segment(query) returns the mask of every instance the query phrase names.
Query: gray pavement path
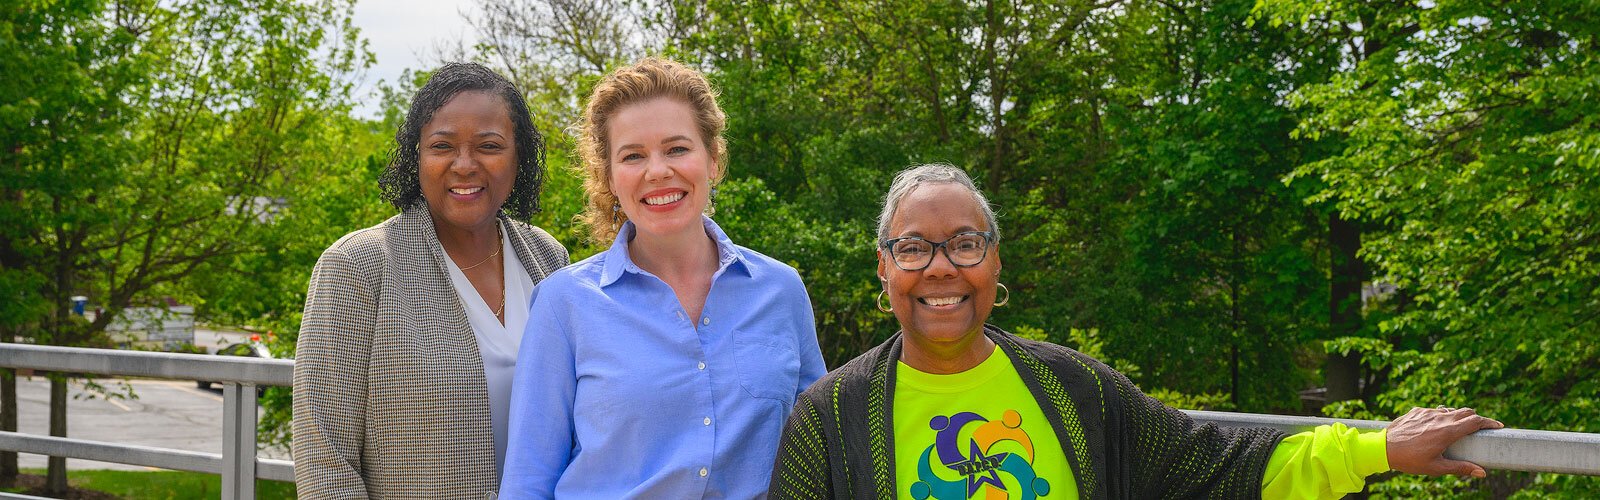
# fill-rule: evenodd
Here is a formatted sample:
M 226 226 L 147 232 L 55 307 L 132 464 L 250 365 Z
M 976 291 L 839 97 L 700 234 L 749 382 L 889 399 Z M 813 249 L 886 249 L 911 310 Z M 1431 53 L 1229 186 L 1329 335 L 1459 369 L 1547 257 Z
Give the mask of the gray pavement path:
M 125 399 L 87 398 L 82 381 L 74 380 L 69 383 L 68 438 L 81 439 L 215 453 L 222 453 L 223 398 L 219 389 L 206 390 L 198 388 L 194 381 L 164 380 L 126 380 L 103 378 L 96 381 L 111 390 L 125 392 L 120 384 L 130 385 L 137 397 Z M 48 436 L 49 400 L 49 382 L 46 377 L 36 375 L 31 377 L 18 377 L 19 432 Z M 68 469 L 150 470 L 147 467 L 74 459 L 68 459 Z M 20 454 L 19 465 L 25 468 L 42 468 L 46 466 L 47 456 Z M 259 453 L 264 457 L 288 459 L 288 454 L 273 449 Z

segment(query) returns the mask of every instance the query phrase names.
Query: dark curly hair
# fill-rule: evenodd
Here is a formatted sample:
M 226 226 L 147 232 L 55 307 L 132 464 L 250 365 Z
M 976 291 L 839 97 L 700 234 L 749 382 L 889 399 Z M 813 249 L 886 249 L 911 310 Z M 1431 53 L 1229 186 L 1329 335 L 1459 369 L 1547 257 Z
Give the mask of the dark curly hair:
M 389 161 L 379 179 L 382 197 L 402 211 L 423 200 L 419 179 L 419 148 L 421 129 L 448 100 L 461 92 L 482 91 L 497 95 L 505 101 L 514 128 L 517 172 L 512 190 L 500 209 L 524 221 L 540 211 L 540 194 L 545 168 L 545 154 L 544 139 L 533 125 L 529 109 L 521 92 L 508 79 L 477 63 L 447 63 L 436 70 L 425 84 L 414 96 L 404 122 L 396 132 L 394 146 L 389 155 Z

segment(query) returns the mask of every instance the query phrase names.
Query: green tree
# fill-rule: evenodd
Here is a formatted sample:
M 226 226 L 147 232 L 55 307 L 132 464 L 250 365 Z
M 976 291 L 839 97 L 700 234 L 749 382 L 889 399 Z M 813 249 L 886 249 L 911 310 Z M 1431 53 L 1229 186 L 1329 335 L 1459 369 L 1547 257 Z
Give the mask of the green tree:
M 1325 282 L 1319 214 L 1301 204 L 1299 194 L 1278 180 L 1309 153 L 1305 145 L 1289 138 L 1299 118 L 1281 98 L 1290 88 L 1327 78 L 1314 64 L 1295 72 L 1275 70 L 1286 61 L 1305 61 L 1320 56 L 1321 47 L 1300 33 L 1249 27 L 1253 1 L 1133 3 L 1109 55 L 1118 80 L 1133 82 L 1115 92 L 1107 125 L 1115 142 L 1109 161 L 1086 174 L 1113 188 L 1113 196 L 1089 196 L 1093 203 L 1117 207 L 1100 236 L 1084 244 L 1104 290 L 1086 290 L 1093 298 L 1074 304 L 1091 327 L 1114 328 L 1113 347 L 1136 364 L 1161 367 L 1150 379 L 1157 386 L 1199 393 L 1225 392 L 1236 409 L 1298 411 L 1297 390 L 1308 386 L 1310 373 L 1299 363 L 1307 343 L 1324 335 Z
M 6 279 L 38 283 L 39 294 L 22 292 L 26 311 L 46 311 L 41 317 L 7 316 L 14 325 L 28 325 L 35 342 L 62 345 L 94 345 L 105 342 L 103 331 L 126 308 L 162 295 L 184 295 L 185 281 L 206 263 L 253 252 L 250 235 L 272 221 L 280 193 L 318 170 L 315 155 L 328 117 L 346 114 L 349 85 L 336 77 L 365 61 L 349 23 L 350 1 L 249 3 L 116 1 L 60 2 L 39 1 L 5 9 L 8 44 L 16 44 L 5 74 L 35 77 L 6 83 L 4 176 Z M 52 377 L 52 435 L 65 435 L 66 382 Z M 89 295 L 102 310 L 92 322 L 77 321 L 68 310 L 69 295 Z M 65 489 L 64 460 L 52 457 L 49 478 L 51 492 Z
M 1273 21 L 1301 28 L 1340 23 L 1401 34 L 1325 83 L 1297 93 L 1296 103 L 1316 113 L 1301 126 L 1300 135 L 1313 140 L 1335 137 L 1343 146 L 1328 158 L 1306 163 L 1294 172 L 1293 181 L 1316 183 L 1320 188 L 1310 201 L 1334 203 L 1343 217 L 1368 225 L 1361 252 L 1380 279 L 1399 288 L 1378 311 L 1375 335 L 1349 338 L 1338 347 L 1363 354 L 1370 369 L 1390 369 L 1396 377 L 1376 399 L 1375 412 L 1392 414 L 1411 404 L 1470 405 L 1513 426 L 1596 432 L 1600 423 L 1591 409 L 1600 401 L 1600 387 L 1593 374 L 1600 363 L 1594 340 L 1600 337 L 1600 225 L 1595 208 L 1600 197 L 1600 106 L 1593 97 L 1600 89 L 1600 8 L 1585 2 L 1503 4 L 1466 0 L 1413 5 L 1403 19 L 1378 24 L 1365 4 L 1338 2 L 1269 2 Z M 1392 487 L 1408 494 L 1442 495 L 1464 486 L 1490 495 L 1590 497 L 1600 490 L 1593 478 L 1494 473 L 1487 481 L 1402 482 Z
M 128 161 L 130 153 L 120 135 L 138 116 L 126 97 L 131 89 L 144 83 L 139 70 L 149 64 L 149 57 L 132 49 L 139 43 L 135 31 L 105 20 L 102 2 L 32 2 L 0 11 L 0 46 L 12 55 L 0 63 L 5 75 L 27 75 L 0 82 L 0 141 L 0 195 L 0 257 L 7 294 L 3 318 L 6 341 L 14 341 L 19 333 L 48 343 L 83 343 L 87 338 L 82 321 L 74 321 L 68 310 L 69 296 L 77 292 L 74 273 L 82 258 L 95 250 L 88 227 L 110 217 L 99 205 L 73 202 L 98 196 L 117 181 L 114 165 Z M 55 411 L 57 403 L 64 407 L 66 385 L 60 377 L 52 376 L 50 434 L 64 437 L 66 419 Z M 15 380 L 8 369 L 4 380 L 3 426 L 6 431 L 16 431 Z M 0 469 L 0 480 L 9 483 L 16 478 L 16 454 L 8 452 Z M 62 462 L 52 457 L 50 483 L 58 492 L 65 488 Z

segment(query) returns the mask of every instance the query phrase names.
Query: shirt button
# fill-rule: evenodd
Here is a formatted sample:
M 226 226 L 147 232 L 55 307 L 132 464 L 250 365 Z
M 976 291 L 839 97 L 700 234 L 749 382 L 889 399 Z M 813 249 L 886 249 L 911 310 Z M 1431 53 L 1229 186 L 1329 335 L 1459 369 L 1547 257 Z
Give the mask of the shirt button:
M 703 326 L 708 326 L 710 322 L 709 316 L 705 318 L 703 318 L 702 323 Z
M 706 363 L 702 362 L 698 362 L 698 369 L 703 371 L 706 367 Z
M 704 467 L 699 470 L 699 475 L 702 477 L 706 477 L 708 474 L 708 470 Z
M 711 418 L 706 416 L 703 420 L 704 425 L 709 426 L 711 422 Z

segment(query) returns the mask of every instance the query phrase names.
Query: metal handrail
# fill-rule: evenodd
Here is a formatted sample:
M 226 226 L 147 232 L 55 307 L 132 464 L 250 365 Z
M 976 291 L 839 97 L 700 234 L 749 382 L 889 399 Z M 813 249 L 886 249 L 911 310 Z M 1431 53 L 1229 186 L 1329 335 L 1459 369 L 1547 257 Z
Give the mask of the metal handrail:
M 58 372 L 127 376 L 181 380 L 200 380 L 245 383 L 267 386 L 291 386 L 294 361 L 286 360 L 160 352 L 50 346 L 43 345 L 0 343 L 0 366 Z
M 293 462 L 256 457 L 256 416 L 258 409 L 256 386 L 292 386 L 293 361 L 237 357 L 0 343 L 0 367 L 18 368 L 67 373 L 211 381 L 222 385 L 224 414 L 223 453 L 217 454 L 0 431 L 0 450 L 218 474 L 222 477 L 222 498 L 229 500 L 254 500 L 256 478 L 293 482 Z
M 1518 429 L 1494 429 L 1478 431 L 1461 439 L 1448 448 L 1445 453 L 1446 458 L 1469 461 L 1488 469 L 1557 473 L 1600 476 L 1600 434 Z M 1371 430 L 1386 428 L 1389 421 L 1362 420 L 1185 410 L 1191 417 L 1200 422 L 1210 422 L 1225 427 L 1269 427 L 1292 433 L 1308 430 L 1316 426 L 1340 423 L 1352 428 Z

